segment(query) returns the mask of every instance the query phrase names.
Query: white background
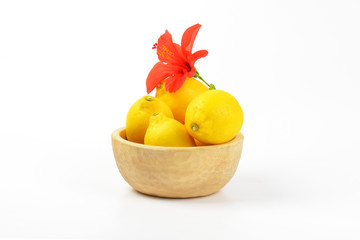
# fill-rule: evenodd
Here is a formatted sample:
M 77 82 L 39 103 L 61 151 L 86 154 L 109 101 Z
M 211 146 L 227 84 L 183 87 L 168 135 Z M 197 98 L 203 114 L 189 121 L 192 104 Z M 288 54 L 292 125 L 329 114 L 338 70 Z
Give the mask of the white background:
M 359 0 L 247 1 L 172 1 L 0 1 L 0 238 L 127 239 L 360 239 L 360 209 L 360 155 L 359 151 L 360 117 L 360 4 Z M 111 148 L 110 134 L 115 129 L 124 126 L 127 111 L 133 102 L 145 94 L 145 80 L 149 71 L 157 61 L 155 50 L 150 49 L 166 28 L 172 33 L 174 41 L 179 43 L 184 29 L 196 23 L 203 25 L 195 42 L 194 50 L 207 49 L 210 55 L 195 64 L 204 79 L 235 96 L 243 107 L 245 119 L 242 131 L 245 136 L 243 153 L 237 172 L 231 181 L 218 193 L 207 197 L 182 200 L 154 198 L 137 193 L 123 180 L 116 167 Z

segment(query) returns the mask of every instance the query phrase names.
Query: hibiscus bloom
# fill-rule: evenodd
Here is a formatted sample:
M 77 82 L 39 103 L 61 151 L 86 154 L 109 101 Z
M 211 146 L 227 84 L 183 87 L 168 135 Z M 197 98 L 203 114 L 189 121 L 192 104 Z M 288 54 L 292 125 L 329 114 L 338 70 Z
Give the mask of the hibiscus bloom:
M 208 54 L 208 50 L 202 50 L 192 53 L 193 45 L 197 34 L 201 26 L 200 24 L 195 24 L 187 29 L 184 33 L 181 40 L 181 46 L 175 43 L 173 43 L 171 34 L 166 30 L 164 34 L 160 36 L 157 43 L 152 47 L 157 49 L 158 58 L 161 62 L 156 63 L 149 73 L 146 81 L 147 93 L 149 93 L 155 89 L 157 85 L 164 81 L 166 90 L 170 92 L 176 92 L 183 84 L 187 78 L 198 76 L 198 74 L 194 66 L 195 62 L 200 58 L 204 57 Z

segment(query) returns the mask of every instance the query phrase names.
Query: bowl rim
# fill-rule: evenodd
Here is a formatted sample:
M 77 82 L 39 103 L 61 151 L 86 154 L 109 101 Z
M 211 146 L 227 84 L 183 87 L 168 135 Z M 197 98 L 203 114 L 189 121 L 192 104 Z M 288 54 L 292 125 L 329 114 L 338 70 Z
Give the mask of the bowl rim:
M 126 127 L 121 127 L 112 132 L 111 136 L 112 140 L 115 140 L 124 144 L 139 148 L 163 151 L 174 151 L 183 150 L 194 151 L 200 149 L 212 149 L 223 148 L 228 147 L 228 146 L 237 144 L 239 142 L 244 140 L 244 135 L 240 132 L 231 140 L 225 143 L 219 144 L 201 146 L 185 147 L 177 147 L 159 146 L 147 145 L 139 143 L 132 142 L 128 140 L 121 137 L 120 134 L 121 132 L 126 131 Z

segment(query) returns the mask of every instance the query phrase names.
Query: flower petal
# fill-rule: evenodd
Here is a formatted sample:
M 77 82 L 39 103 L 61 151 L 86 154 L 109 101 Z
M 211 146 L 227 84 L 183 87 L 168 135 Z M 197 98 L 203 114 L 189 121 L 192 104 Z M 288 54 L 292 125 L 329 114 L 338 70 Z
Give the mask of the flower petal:
M 195 75 L 196 71 L 195 67 L 194 66 L 195 62 L 200 58 L 207 56 L 208 52 L 207 50 L 200 50 L 189 56 L 188 57 L 188 63 L 190 67 L 190 70 L 188 72 L 188 77 L 193 77 Z
M 181 44 L 182 50 L 184 55 L 186 55 L 186 53 L 191 53 L 192 51 L 193 45 L 198 32 L 201 26 L 200 24 L 195 24 L 187 29 L 184 33 L 182 37 Z
M 208 55 L 208 51 L 206 50 L 200 50 L 196 52 L 191 55 L 188 59 L 195 62 L 196 61 L 200 58 L 205 57 Z
M 149 73 L 146 80 L 146 84 L 147 92 L 148 94 L 154 90 L 158 84 L 168 77 L 174 74 L 174 72 L 165 64 L 161 62 L 157 62 L 159 63 L 156 63 Z
M 181 88 L 185 81 L 187 77 L 187 72 L 184 68 L 182 72 L 177 72 L 177 73 L 173 75 L 168 77 L 165 82 L 165 87 L 168 92 L 175 92 Z
M 173 43 L 171 34 L 166 30 L 164 34 L 160 36 L 159 40 L 158 38 L 157 49 L 158 59 L 163 62 L 165 63 L 181 65 L 185 66 L 186 61 L 182 54 L 180 49 L 177 44 Z
M 175 43 L 174 44 L 176 50 L 176 54 L 181 58 L 181 63 L 179 62 L 175 63 L 182 66 L 186 68 L 187 67 L 186 62 L 187 62 L 187 58 L 184 56 L 180 45 Z

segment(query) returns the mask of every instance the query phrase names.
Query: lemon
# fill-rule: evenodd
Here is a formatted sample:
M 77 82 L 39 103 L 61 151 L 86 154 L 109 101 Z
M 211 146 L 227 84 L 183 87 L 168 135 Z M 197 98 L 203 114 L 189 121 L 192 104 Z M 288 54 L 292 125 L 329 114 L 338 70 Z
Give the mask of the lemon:
M 221 90 L 210 90 L 196 97 L 189 105 L 186 112 L 185 122 L 185 126 L 190 135 L 199 141 L 206 144 L 220 144 L 231 140 L 238 134 L 243 124 L 243 112 L 241 107 L 237 100 L 230 94 Z
M 184 124 L 185 120 L 185 114 L 188 104 L 197 96 L 204 92 L 208 91 L 210 89 L 199 81 L 193 78 L 187 78 L 182 86 L 177 92 L 171 93 L 166 91 L 164 83 L 159 84 L 156 90 L 156 97 L 166 103 L 171 109 L 174 115 L 175 119 Z
M 151 96 L 144 96 L 136 101 L 131 107 L 127 113 L 126 122 L 126 135 L 128 140 L 133 142 L 140 143 L 144 143 L 144 137 L 149 124 L 149 119 L 151 115 L 155 112 L 160 112 L 168 117 L 173 118 L 172 110 L 164 103 L 162 101 Z
M 207 146 L 208 144 L 203 143 L 198 140 L 194 138 L 195 144 L 197 146 Z
M 149 122 L 149 126 L 147 130 L 145 135 L 144 142 L 147 145 L 161 146 L 182 147 L 188 147 L 195 146 L 195 143 L 193 139 L 188 133 L 185 128 L 185 126 L 176 120 L 171 118 L 166 117 L 163 113 L 154 113 L 150 118 Z

